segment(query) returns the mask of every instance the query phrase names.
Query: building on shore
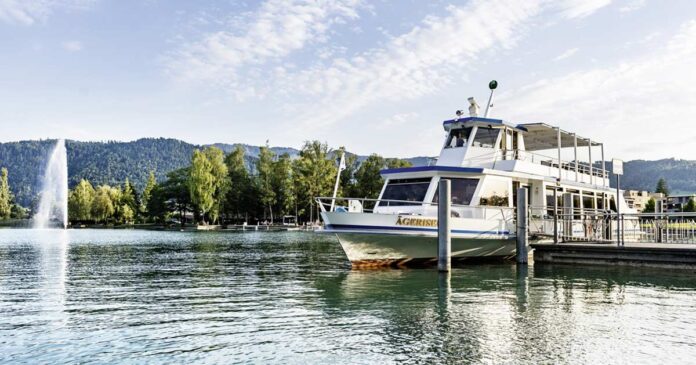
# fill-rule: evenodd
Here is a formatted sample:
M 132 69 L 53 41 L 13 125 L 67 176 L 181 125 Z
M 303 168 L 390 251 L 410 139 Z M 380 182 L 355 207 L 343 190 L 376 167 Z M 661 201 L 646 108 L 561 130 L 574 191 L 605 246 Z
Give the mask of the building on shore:
M 635 209 L 639 212 L 643 212 L 646 206 L 650 199 L 654 199 L 657 205 L 658 202 L 666 200 L 664 194 L 660 193 L 652 193 L 647 191 L 629 190 L 624 190 L 624 197 L 629 207 Z
M 668 196 L 665 200 L 664 206 L 666 212 L 682 212 L 691 199 L 696 200 L 696 192 L 691 194 L 682 194 L 672 195 Z

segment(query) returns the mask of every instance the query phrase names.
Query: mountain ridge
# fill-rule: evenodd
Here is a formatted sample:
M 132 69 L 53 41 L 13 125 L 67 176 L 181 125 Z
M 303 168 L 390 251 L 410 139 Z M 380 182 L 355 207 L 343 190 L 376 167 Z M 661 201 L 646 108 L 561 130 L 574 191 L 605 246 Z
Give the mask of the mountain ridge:
M 243 146 L 247 155 L 247 166 L 253 166 L 253 162 L 258 155 L 260 146 L 241 143 L 215 143 L 202 145 L 192 144 L 178 139 L 159 137 L 161 138 L 142 138 L 129 142 L 115 141 L 87 142 L 72 140 L 67 140 L 69 185 L 73 186 L 81 179 L 86 178 L 94 184 L 121 184 L 128 177 L 138 190 L 143 188 L 150 171 L 154 171 L 159 181 L 163 180 L 167 172 L 189 165 L 193 149 L 215 146 L 228 153 L 239 145 Z M 55 139 L 48 139 L 0 143 L 0 167 L 8 168 L 10 185 L 18 203 L 25 206 L 32 205 L 40 188 L 41 179 L 47 158 L 55 143 Z M 696 192 L 696 161 L 670 158 L 653 161 L 645 160 L 633 160 L 624 163 L 625 174 L 622 178 L 622 188 L 652 191 L 658 179 L 665 178 L 673 192 Z M 274 146 L 269 148 L 277 154 L 287 153 L 293 158 L 299 156 L 299 148 Z M 405 158 L 415 166 L 427 165 L 432 158 L 425 156 Z M 368 156 L 357 154 L 359 163 Z

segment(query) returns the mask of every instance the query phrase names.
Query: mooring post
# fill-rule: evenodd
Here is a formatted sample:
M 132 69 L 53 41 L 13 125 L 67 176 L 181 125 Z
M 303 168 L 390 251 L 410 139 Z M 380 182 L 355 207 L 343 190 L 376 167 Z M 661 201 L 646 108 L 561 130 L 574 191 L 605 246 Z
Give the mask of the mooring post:
M 448 272 L 451 268 L 451 248 L 450 225 L 449 225 L 451 206 L 451 180 L 441 179 L 439 183 L 438 223 L 438 270 L 442 272 Z
M 517 228 L 516 247 L 516 259 L 517 263 L 524 264 L 528 263 L 527 241 L 528 233 L 527 221 L 528 203 L 527 188 L 519 188 L 517 191 L 517 217 L 516 224 Z
M 659 215 L 656 215 L 654 219 L 655 226 L 656 232 L 656 239 L 657 243 L 661 243 L 663 242 L 662 227 L 662 218 L 663 208 L 662 199 L 660 199 L 656 201 L 655 206 L 655 213 L 659 213 Z
M 573 201 L 573 197 L 571 193 L 563 193 L 563 213 L 564 225 L 563 223 L 564 231 L 564 242 L 568 239 L 573 238 L 573 222 L 575 209 Z
M 553 223 L 553 238 L 554 244 L 558 244 L 559 242 L 559 237 L 558 216 L 558 188 L 554 186 L 553 195 L 554 204 Z

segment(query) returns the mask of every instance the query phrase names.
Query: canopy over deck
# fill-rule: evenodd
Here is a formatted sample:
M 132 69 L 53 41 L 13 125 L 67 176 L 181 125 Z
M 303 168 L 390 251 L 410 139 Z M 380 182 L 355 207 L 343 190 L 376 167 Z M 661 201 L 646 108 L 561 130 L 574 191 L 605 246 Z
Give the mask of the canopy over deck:
M 580 146 L 601 146 L 602 144 L 591 140 L 588 138 L 577 136 L 576 134 L 568 132 L 544 123 L 531 123 L 518 125 L 527 131 L 524 136 L 525 140 L 525 149 L 528 151 L 547 150 L 559 148 L 559 133 L 560 135 L 560 142 L 561 146 L 569 147 Z

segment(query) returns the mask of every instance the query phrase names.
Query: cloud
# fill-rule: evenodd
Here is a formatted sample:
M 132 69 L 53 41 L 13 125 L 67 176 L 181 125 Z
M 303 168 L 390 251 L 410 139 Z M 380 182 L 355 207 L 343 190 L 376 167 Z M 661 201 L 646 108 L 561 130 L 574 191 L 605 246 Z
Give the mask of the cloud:
M 626 13 L 631 12 L 642 9 L 647 4 L 646 0 L 632 0 L 634 1 L 630 1 L 625 5 L 619 8 L 620 13 Z
M 395 114 L 388 118 L 381 121 L 380 123 L 376 125 L 376 129 L 383 130 L 390 129 L 396 127 L 401 126 L 413 121 L 420 116 L 415 112 L 406 112 L 404 113 L 399 113 Z
M 498 99 L 497 112 L 515 121 L 541 121 L 557 124 L 568 130 L 574 130 L 588 137 L 601 137 L 607 144 L 610 153 L 623 157 L 653 159 L 678 155 L 683 158 L 696 158 L 696 150 L 676 144 L 673 138 L 693 129 L 693 121 L 696 117 L 696 73 L 692 72 L 693 65 L 692 61 L 696 56 L 696 21 L 691 21 L 681 26 L 680 30 L 662 48 L 643 56 L 611 66 L 584 70 L 553 78 L 546 78 L 503 94 Z
M 67 41 L 62 43 L 62 47 L 66 50 L 70 52 L 77 52 L 82 50 L 83 48 L 83 44 L 79 41 Z
M 16 24 L 28 26 L 36 23 L 45 21 L 56 9 L 81 9 L 87 7 L 92 4 L 95 0 L 0 0 L 0 21 L 10 24 Z
M 302 94 L 311 98 L 312 103 L 298 108 L 301 113 L 297 115 L 297 119 L 308 125 L 316 126 L 332 124 L 371 104 L 381 102 L 413 99 L 438 92 L 443 88 L 466 77 L 466 73 L 485 51 L 512 48 L 524 33 L 527 22 L 541 10 L 541 1 L 475 1 L 465 6 L 449 6 L 444 17 L 429 16 L 408 32 L 391 39 L 386 46 L 356 55 L 349 59 L 337 58 L 328 67 L 316 67 L 300 71 L 281 80 L 275 89 L 290 94 Z
M 188 80 L 220 82 L 229 86 L 237 84 L 245 67 L 264 64 L 270 61 L 281 59 L 311 43 L 324 42 L 327 38 L 327 32 L 332 25 L 358 17 L 358 9 L 363 5 L 361 0 L 324 0 L 315 2 L 299 1 L 269 0 L 262 4 L 258 10 L 244 19 L 238 19 L 238 30 L 227 30 L 215 32 L 207 35 L 201 40 L 187 45 L 170 56 L 168 62 L 169 72 L 179 78 Z
M 577 50 L 578 52 L 579 48 L 572 48 L 567 50 L 553 59 L 553 61 L 559 61 L 570 57 L 577 53 Z
M 611 0 L 565 0 L 557 2 L 557 5 L 564 17 L 570 19 L 584 18 L 605 7 L 611 3 Z

